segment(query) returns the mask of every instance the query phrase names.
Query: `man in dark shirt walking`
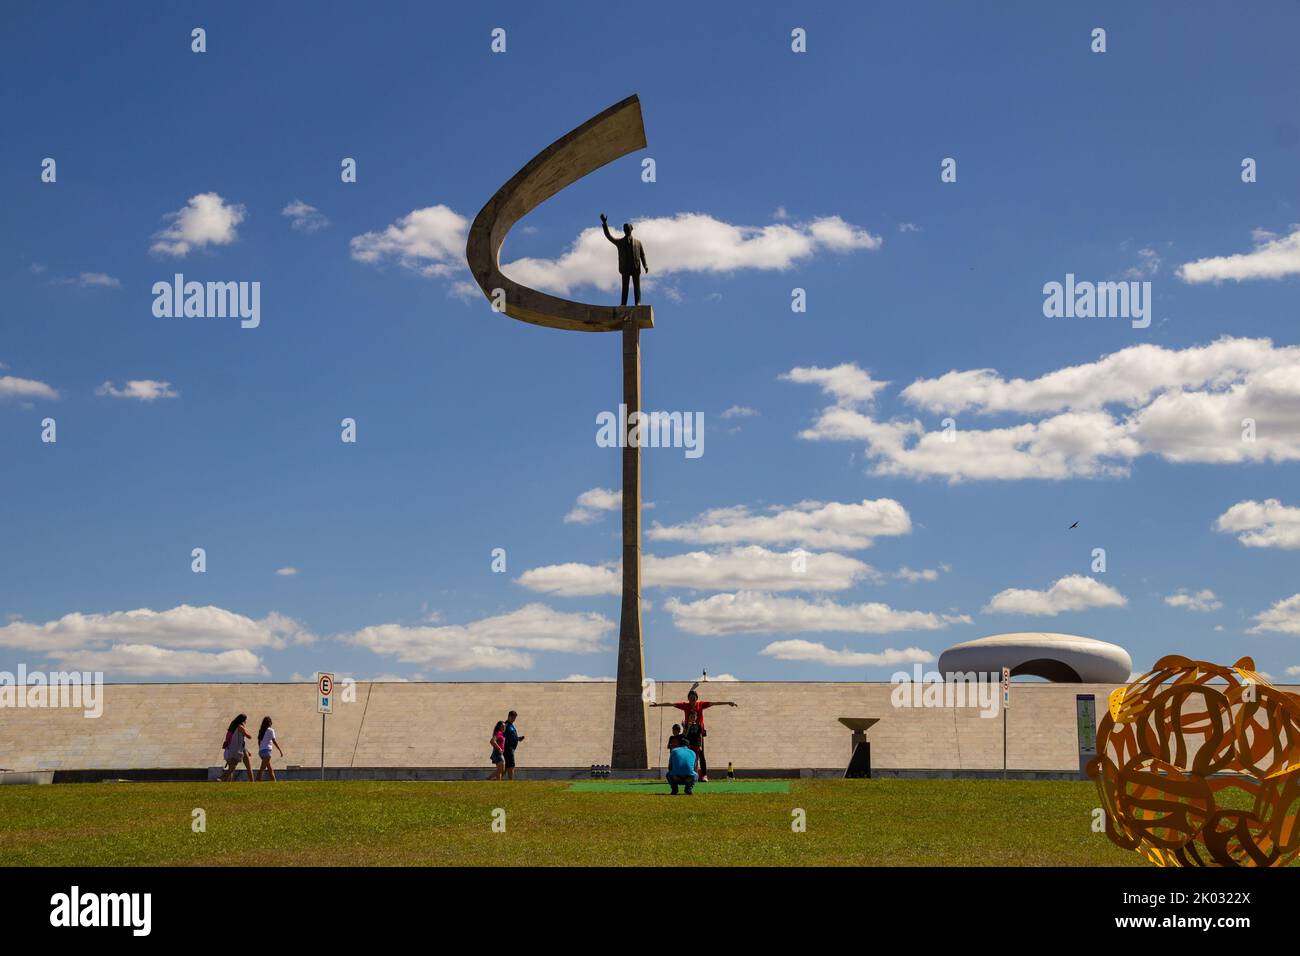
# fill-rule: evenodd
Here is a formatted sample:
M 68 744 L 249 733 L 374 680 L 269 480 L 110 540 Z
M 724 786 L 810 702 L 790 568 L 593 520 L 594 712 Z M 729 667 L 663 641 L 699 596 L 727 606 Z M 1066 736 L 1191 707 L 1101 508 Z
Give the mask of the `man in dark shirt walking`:
M 517 712 L 512 710 L 508 715 L 504 730 L 505 743 L 504 752 L 504 759 L 507 778 L 511 780 L 515 779 L 515 750 L 518 744 L 525 739 L 517 730 L 514 723 L 517 718 Z

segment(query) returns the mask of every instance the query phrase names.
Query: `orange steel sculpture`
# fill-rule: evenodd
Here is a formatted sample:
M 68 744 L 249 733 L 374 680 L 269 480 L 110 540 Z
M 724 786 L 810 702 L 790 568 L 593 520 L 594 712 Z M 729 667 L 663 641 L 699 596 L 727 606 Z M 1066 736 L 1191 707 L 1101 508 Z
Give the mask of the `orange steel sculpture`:
M 1098 728 L 1097 757 L 1088 763 L 1087 774 L 1096 781 L 1104 809 L 1107 836 L 1119 847 L 1136 851 L 1158 866 L 1283 867 L 1300 855 L 1300 697 L 1275 688 L 1254 671 L 1254 660 L 1245 656 L 1230 667 L 1169 655 L 1159 660 L 1152 671 L 1111 694 L 1109 711 Z

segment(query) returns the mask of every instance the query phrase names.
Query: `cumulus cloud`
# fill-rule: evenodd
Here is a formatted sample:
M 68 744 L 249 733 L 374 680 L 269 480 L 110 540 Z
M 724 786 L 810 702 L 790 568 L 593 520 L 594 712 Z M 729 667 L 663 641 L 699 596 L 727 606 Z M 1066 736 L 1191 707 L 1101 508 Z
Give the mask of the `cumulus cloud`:
M 830 368 L 810 367 L 796 367 L 781 375 L 779 379 L 800 384 L 811 384 L 819 386 L 821 390 L 838 404 L 847 406 L 871 402 L 880 390 L 890 383 L 873 380 L 869 372 L 862 369 L 855 363 L 843 363 Z
M 213 606 L 197 607 L 182 605 L 162 612 L 149 609 L 104 613 L 70 613 L 59 619 L 39 624 L 18 619 L 0 628 L 0 647 L 40 653 L 62 664 L 84 670 L 101 670 L 112 676 L 222 676 L 267 674 L 267 670 L 255 651 L 261 649 L 281 650 L 291 645 L 311 643 L 316 638 L 296 620 L 274 612 L 258 620 Z
M 597 520 L 604 513 L 621 509 L 622 497 L 621 491 L 602 488 L 594 488 L 581 493 L 578 497 L 575 506 L 564 518 L 564 523 L 575 523 L 588 524 Z
M 890 648 L 879 652 L 860 652 L 847 649 L 834 650 L 822 643 L 796 639 L 773 642 L 767 645 L 759 654 L 787 661 L 806 661 L 834 667 L 863 667 L 890 666 L 912 663 L 928 663 L 935 659 L 933 654 L 915 647 L 898 650 Z
M 642 559 L 642 587 L 679 588 L 706 590 L 822 591 L 846 589 L 862 579 L 877 576 L 875 569 L 856 559 L 835 553 L 777 552 L 755 545 L 708 552 L 694 552 L 664 557 L 647 554 Z M 536 592 L 568 597 L 621 594 L 621 561 L 597 565 L 572 563 L 543 566 L 525 571 L 516 582 Z
M 299 569 L 289 566 L 277 568 L 275 573 L 280 576 L 295 576 L 299 573 Z
M 1251 618 L 1257 623 L 1247 631 L 1253 634 L 1265 632 L 1273 632 L 1300 635 L 1300 592 L 1287 598 L 1277 601 L 1268 609 Z
M 764 226 L 733 225 L 700 213 L 682 213 L 675 216 L 644 219 L 634 222 L 635 233 L 642 242 L 655 277 L 691 272 L 728 273 L 744 269 L 785 270 L 823 251 L 840 254 L 880 248 L 882 239 L 833 215 L 800 223 L 775 223 Z M 464 253 L 470 220 L 442 204 L 411 212 L 381 231 L 364 233 L 351 239 L 352 258 L 367 263 L 393 262 L 426 276 L 447 278 L 467 270 Z M 611 247 L 597 226 L 583 230 L 569 248 L 556 258 L 523 257 L 501 266 L 504 274 L 525 285 L 565 296 L 584 285 L 612 291 L 619 281 Z M 453 289 L 458 296 L 469 289 L 461 278 Z
M 901 567 L 894 575 L 899 579 L 910 583 L 925 582 L 937 581 L 941 573 L 946 573 L 951 570 L 949 565 L 942 564 L 936 569 L 923 569 L 915 570 L 905 566 Z
M 428 277 L 447 277 L 467 269 L 464 253 L 470 221 L 443 204 L 414 210 L 381 231 L 364 233 L 350 239 L 351 258 L 364 263 L 377 264 L 389 261 Z
M 269 671 L 256 654 L 246 650 L 233 650 L 215 653 L 209 652 L 176 650 L 145 644 L 117 644 L 103 650 L 78 650 L 54 652 L 50 655 L 63 667 L 83 671 L 99 671 L 114 677 L 130 677 L 267 676 Z
M 664 605 L 679 629 L 692 634 L 711 635 L 739 633 L 816 632 L 887 633 L 912 630 L 938 630 L 955 623 L 971 623 L 967 615 L 939 615 L 928 612 L 896 610 L 882 603 L 876 602 L 842 606 L 825 598 L 813 601 L 758 592 L 740 592 L 732 594 L 719 594 L 694 602 L 670 598 Z
M 614 682 L 616 678 L 608 676 L 591 676 L 580 674 L 571 674 L 566 677 L 561 678 L 561 682 Z
M 294 619 L 275 613 L 258 620 L 214 606 L 199 607 L 181 605 L 169 610 L 155 611 L 147 608 L 109 613 L 70 613 L 56 620 L 40 624 L 18 620 L 0 628 L 0 647 L 51 652 L 78 650 L 111 644 L 143 644 L 182 649 L 282 649 L 293 644 L 311 643 L 315 637 Z
M 293 229 L 307 233 L 312 233 L 329 225 L 329 220 L 320 210 L 298 199 L 294 199 L 281 210 L 281 215 L 288 218 Z
M 746 226 L 727 223 L 705 214 L 681 213 L 674 216 L 639 220 L 634 223 L 635 235 L 643 242 L 652 272 L 658 277 L 686 273 L 729 273 L 745 269 L 785 270 L 824 251 L 840 254 L 880 248 L 882 239 L 833 215 L 798 224 L 779 222 L 764 226 Z M 612 258 L 613 250 L 597 226 L 583 231 L 567 251 L 557 258 L 520 258 L 502 267 L 502 272 L 520 283 L 564 296 L 584 285 L 610 291 L 620 282 Z
M 1126 606 L 1128 600 L 1115 589 L 1085 575 L 1070 575 L 1059 579 L 1046 590 L 1018 589 L 1006 589 L 995 595 L 984 609 L 985 613 L 1000 613 L 1045 616 L 1053 616 L 1065 612 L 1097 608 Z
M 343 642 L 369 649 L 377 654 L 392 656 L 401 662 L 428 665 L 439 671 L 462 671 L 482 668 L 505 669 L 531 669 L 534 664 L 534 652 L 593 653 L 604 649 L 601 640 L 615 628 L 614 622 L 597 613 L 562 613 L 535 602 L 509 613 L 486 618 L 465 625 L 413 626 L 390 624 L 367 627 L 342 637 Z
M 1217 282 L 1225 280 L 1241 281 L 1253 279 L 1277 279 L 1300 273 L 1300 225 L 1293 225 L 1291 234 L 1284 236 L 1257 229 L 1253 235 L 1255 246 L 1250 252 L 1205 258 L 1183 264 L 1177 271 L 1179 277 L 1189 283 Z
M 110 381 L 105 382 L 96 389 L 96 395 L 145 401 L 153 401 L 161 398 L 168 399 L 179 397 L 179 393 L 172 386 L 170 382 L 153 380 L 128 380 L 121 388 Z
M 4 375 L 0 377 L 0 400 L 10 399 L 24 401 L 39 399 L 56 400 L 59 396 L 58 392 L 53 387 L 42 381 Z
M 1222 608 L 1222 603 L 1210 588 L 1190 593 L 1187 589 L 1180 589 L 1175 593 L 1164 597 L 1164 601 L 1167 605 L 1197 612 L 1210 612 Z
M 155 235 L 151 251 L 158 254 L 181 257 L 196 249 L 233 243 L 237 238 L 237 227 L 246 217 L 245 206 L 237 204 L 229 204 L 215 192 L 197 194 L 190 198 L 186 206 L 165 216 L 169 224 Z
M 900 391 L 901 400 L 934 415 L 1019 415 L 1032 420 L 984 428 L 970 419 L 932 430 L 916 418 L 879 419 L 872 405 L 880 385 L 855 366 L 793 369 L 783 379 L 819 384 L 834 400 L 800 436 L 805 439 L 863 442 L 872 474 L 914 477 L 946 477 L 950 482 L 984 479 L 1051 479 L 1127 476 L 1134 459 L 1152 454 L 1173 462 L 1225 463 L 1300 460 L 1300 347 L 1275 347 L 1269 339 L 1223 338 L 1209 345 L 1175 349 L 1146 344 L 1129 347 L 1091 363 L 1059 369 L 1034 379 L 1007 379 L 993 369 L 953 370 L 937 378 L 917 380 Z
M 1300 549 L 1300 507 L 1282 505 L 1279 499 L 1271 498 L 1262 502 L 1253 500 L 1239 501 L 1217 518 L 1214 527 L 1220 532 L 1237 534 L 1240 543 L 1248 547 L 1290 549 Z
M 806 501 L 787 506 L 773 506 L 766 514 L 756 513 L 742 505 L 709 510 L 686 522 L 675 525 L 654 524 L 646 534 L 651 540 L 676 541 L 709 545 L 721 545 L 748 542 L 760 544 L 788 544 L 811 548 L 831 548 L 854 550 L 870 547 L 876 537 L 905 535 L 911 533 L 911 519 L 905 508 L 897 500 L 883 498 L 853 503 Z

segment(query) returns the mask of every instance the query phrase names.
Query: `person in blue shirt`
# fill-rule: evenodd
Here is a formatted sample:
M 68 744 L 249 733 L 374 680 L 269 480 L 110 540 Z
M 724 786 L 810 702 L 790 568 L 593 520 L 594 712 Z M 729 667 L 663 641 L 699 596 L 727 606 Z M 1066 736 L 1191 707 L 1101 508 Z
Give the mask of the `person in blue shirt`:
M 693 795 L 693 790 L 697 780 L 698 758 L 695 752 L 679 738 L 679 746 L 673 748 L 669 754 L 669 764 L 666 779 L 671 788 L 671 795 L 677 795 L 679 785 L 684 785 L 686 795 Z
M 507 778 L 511 780 L 515 779 L 515 750 L 518 744 L 524 740 L 524 736 L 518 734 L 514 721 L 518 718 L 517 712 L 512 710 L 508 714 L 504 730 L 505 738 L 504 759 Z

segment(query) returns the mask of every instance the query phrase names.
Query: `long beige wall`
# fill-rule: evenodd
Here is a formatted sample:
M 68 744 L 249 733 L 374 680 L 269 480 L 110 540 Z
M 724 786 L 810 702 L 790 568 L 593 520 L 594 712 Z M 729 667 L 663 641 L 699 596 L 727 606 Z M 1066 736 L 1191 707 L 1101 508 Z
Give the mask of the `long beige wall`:
M 527 739 L 518 752 L 521 767 L 582 767 L 609 761 L 612 735 L 613 683 L 357 683 L 355 703 L 338 703 L 327 721 L 326 764 L 347 767 L 488 767 L 488 738 L 494 722 L 512 708 L 520 711 L 518 726 Z M 85 720 L 77 710 L 0 708 L 0 767 L 9 770 L 204 767 L 217 764 L 225 726 L 236 712 L 248 713 L 253 730 L 264 713 L 272 715 L 287 757 L 280 765 L 317 766 L 321 727 L 311 684 L 121 684 L 104 686 L 103 716 Z M 734 699 L 740 707 L 710 709 L 706 750 L 712 767 L 723 768 L 730 759 L 738 768 L 831 768 L 847 764 L 851 733 L 836 721 L 840 716 L 881 718 L 869 733 L 874 767 L 920 769 L 999 769 L 1003 757 L 1001 716 L 985 719 L 973 708 L 894 708 L 889 684 L 879 683 L 724 682 L 704 686 L 705 699 Z M 1094 693 L 1101 718 L 1111 685 L 1016 684 L 1008 717 L 1008 766 L 1016 770 L 1071 770 L 1077 767 L 1075 694 Z M 647 740 L 653 766 L 678 711 L 647 708 Z M 659 684 L 659 700 L 684 698 L 688 683 Z

